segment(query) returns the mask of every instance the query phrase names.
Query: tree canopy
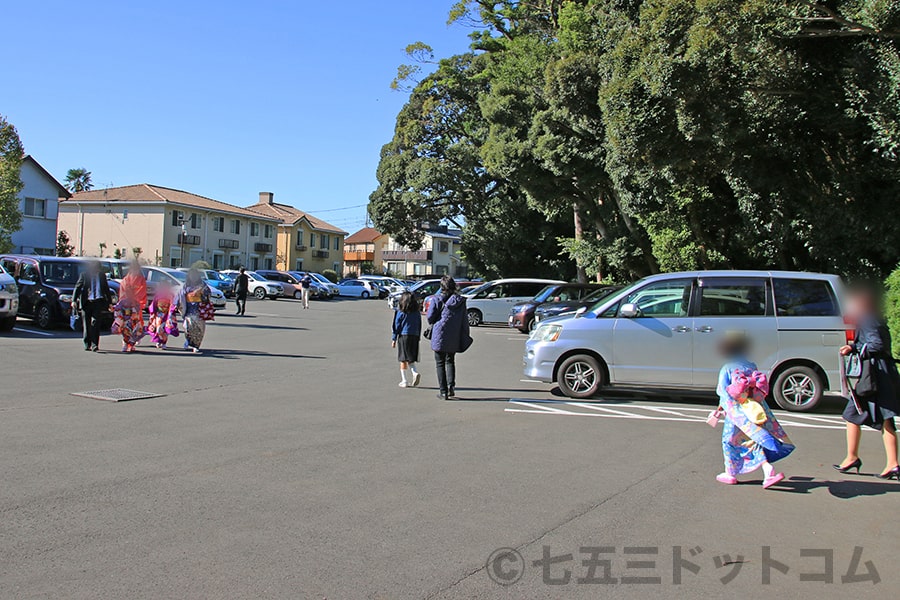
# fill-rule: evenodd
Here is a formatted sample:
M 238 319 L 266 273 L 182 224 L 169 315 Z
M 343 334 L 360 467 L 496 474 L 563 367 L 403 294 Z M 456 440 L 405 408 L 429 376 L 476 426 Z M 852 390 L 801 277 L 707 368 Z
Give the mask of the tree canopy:
M 419 243 L 422 223 L 462 217 L 465 224 L 464 242 L 479 239 L 479 230 L 524 252 L 489 257 L 490 274 L 520 274 L 529 267 L 514 258 L 533 254 L 532 273 L 576 262 L 587 271 L 623 281 L 656 271 L 703 268 L 769 268 L 828 271 L 848 275 L 885 276 L 900 260 L 900 230 L 894 219 L 900 181 L 900 5 L 882 0 L 511 0 L 465 0 L 452 5 L 449 20 L 473 26 L 471 52 L 437 61 L 437 69 L 416 85 L 398 118 L 394 139 L 384 148 L 370 210 L 377 225 L 404 243 Z M 485 249 L 480 243 L 464 246 L 470 260 Z M 414 44 L 416 55 L 432 58 L 427 45 Z M 416 67 L 404 67 L 400 77 L 418 76 Z
M 9 252 L 12 248 L 11 235 L 21 228 L 22 215 L 19 206 L 19 199 L 18 195 L 23 188 L 23 184 L 20 177 L 21 167 L 25 156 L 23 147 L 15 127 L 0 114 L 0 252 Z

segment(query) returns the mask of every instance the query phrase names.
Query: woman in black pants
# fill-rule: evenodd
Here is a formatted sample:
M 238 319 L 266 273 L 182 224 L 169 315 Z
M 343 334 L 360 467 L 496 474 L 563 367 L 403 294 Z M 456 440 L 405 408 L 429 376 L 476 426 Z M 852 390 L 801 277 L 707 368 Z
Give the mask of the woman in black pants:
M 456 376 L 455 355 L 466 350 L 471 343 L 466 307 L 466 300 L 457 293 L 457 284 L 451 277 L 444 275 L 441 281 L 441 290 L 430 299 L 427 314 L 428 323 L 432 325 L 431 346 L 435 354 L 438 381 L 440 390 L 438 397 L 445 400 L 455 396 Z

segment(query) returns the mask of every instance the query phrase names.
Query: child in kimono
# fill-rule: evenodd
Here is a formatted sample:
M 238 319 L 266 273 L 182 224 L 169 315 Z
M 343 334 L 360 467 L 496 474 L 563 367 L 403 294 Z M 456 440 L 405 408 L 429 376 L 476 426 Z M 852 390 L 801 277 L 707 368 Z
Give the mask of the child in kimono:
M 720 345 L 720 352 L 727 361 L 720 371 L 717 390 L 720 400 L 719 407 L 712 417 L 725 417 L 722 437 L 725 471 L 715 478 L 721 483 L 731 485 L 738 483 L 737 476 L 761 468 L 764 476 L 763 488 L 768 488 L 783 480 L 784 474 L 775 472 L 772 463 L 788 456 L 795 448 L 767 405 L 765 399 L 769 391 L 768 379 L 747 357 L 750 347 L 750 342 L 746 335 L 740 332 L 728 332 Z
M 146 282 L 138 266 L 132 268 L 123 280 L 120 286 L 120 299 L 114 308 L 114 315 L 113 332 L 121 334 L 123 339 L 122 352 L 133 352 L 135 346 L 145 334 L 145 327 L 143 317 L 143 310 L 146 304 Z
M 165 349 L 170 335 L 178 337 L 179 333 L 175 317 L 176 307 L 174 294 L 171 285 L 162 282 L 156 289 L 155 296 L 149 307 L 150 319 L 147 329 L 155 346 L 159 349 Z

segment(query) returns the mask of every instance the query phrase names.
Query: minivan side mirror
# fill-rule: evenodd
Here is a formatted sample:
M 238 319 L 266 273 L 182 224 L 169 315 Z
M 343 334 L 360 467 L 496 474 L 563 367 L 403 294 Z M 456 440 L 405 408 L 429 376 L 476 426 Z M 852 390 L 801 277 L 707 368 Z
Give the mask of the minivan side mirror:
M 636 304 L 632 303 L 627 303 L 622 305 L 619 312 L 619 316 L 625 318 L 634 318 L 640 316 L 640 309 Z
M 491 292 L 493 293 L 488 294 L 487 299 L 495 299 L 498 297 L 497 293 Z

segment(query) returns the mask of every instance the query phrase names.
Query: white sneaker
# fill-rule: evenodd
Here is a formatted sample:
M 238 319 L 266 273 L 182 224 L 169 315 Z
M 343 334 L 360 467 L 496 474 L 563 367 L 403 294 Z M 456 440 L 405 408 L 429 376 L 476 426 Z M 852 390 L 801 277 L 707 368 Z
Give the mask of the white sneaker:
M 421 379 L 421 375 L 418 371 L 413 374 L 412 387 L 417 387 L 419 384 Z
M 409 385 L 406 381 L 401 381 L 398 385 L 398 387 L 402 388 L 406 388 L 410 386 Z

